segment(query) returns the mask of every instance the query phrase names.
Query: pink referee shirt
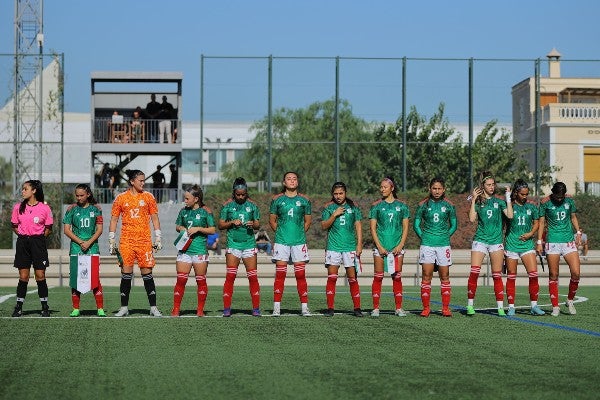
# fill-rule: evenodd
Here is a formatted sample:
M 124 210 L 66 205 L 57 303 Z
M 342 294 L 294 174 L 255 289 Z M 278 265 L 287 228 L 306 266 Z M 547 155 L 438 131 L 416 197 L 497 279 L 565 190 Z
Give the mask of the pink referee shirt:
M 44 234 L 46 226 L 51 226 L 53 223 L 53 219 L 51 210 L 49 206 L 39 201 L 35 206 L 26 205 L 25 211 L 23 214 L 19 214 L 20 202 L 14 205 L 11 218 L 11 222 L 13 226 L 17 226 L 17 231 L 19 235 L 39 235 Z

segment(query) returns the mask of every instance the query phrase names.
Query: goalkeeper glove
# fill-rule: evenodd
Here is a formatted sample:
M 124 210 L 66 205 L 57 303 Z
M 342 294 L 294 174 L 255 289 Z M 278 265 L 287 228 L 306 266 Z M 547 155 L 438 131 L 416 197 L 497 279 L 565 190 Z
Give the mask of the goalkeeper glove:
M 111 255 L 115 255 L 116 253 L 117 246 L 116 245 L 115 232 L 109 232 L 109 252 Z
M 153 246 L 156 252 L 162 249 L 161 232 L 159 229 L 155 230 L 155 242 Z

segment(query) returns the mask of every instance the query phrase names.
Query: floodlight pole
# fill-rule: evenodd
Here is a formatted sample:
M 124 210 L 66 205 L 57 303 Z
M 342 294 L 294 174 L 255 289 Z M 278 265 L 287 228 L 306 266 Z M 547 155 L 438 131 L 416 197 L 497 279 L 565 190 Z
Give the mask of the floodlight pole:
M 335 65 L 335 182 L 340 182 L 340 142 L 339 119 L 339 71 L 339 57 L 337 55 Z

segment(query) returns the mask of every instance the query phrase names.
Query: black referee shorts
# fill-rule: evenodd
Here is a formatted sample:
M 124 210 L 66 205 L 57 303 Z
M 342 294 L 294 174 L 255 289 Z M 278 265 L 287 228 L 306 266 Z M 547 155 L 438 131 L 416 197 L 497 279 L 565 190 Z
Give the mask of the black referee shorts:
M 19 235 L 16 242 L 16 250 L 14 263 L 14 267 L 19 269 L 24 268 L 29 269 L 32 265 L 35 270 L 45 270 L 49 265 L 48 254 L 45 235 L 34 235 L 30 236 L 26 235 Z

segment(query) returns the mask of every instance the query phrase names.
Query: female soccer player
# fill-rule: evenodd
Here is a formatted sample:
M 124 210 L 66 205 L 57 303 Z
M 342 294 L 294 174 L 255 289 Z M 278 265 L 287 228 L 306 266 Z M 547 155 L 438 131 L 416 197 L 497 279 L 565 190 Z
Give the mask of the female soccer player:
M 428 317 L 430 313 L 431 282 L 436 265 L 437 267 L 441 284 L 442 316 L 452 317 L 452 313 L 449 306 L 451 298 L 451 286 L 449 276 L 449 268 L 452 264 L 450 238 L 457 228 L 457 219 L 454 205 L 445 199 L 445 182 L 442 178 L 436 177 L 431 180 L 429 186 L 429 196 L 421 202 L 415 214 L 414 229 L 421 240 L 419 252 L 419 262 L 422 267 L 421 298 L 423 305 L 421 316 Z
M 511 316 L 515 315 L 516 277 L 517 265 L 520 258 L 527 272 L 529 280 L 529 291 L 531 306 L 530 311 L 531 315 L 544 315 L 545 313 L 537 304 L 539 289 L 536 255 L 533 239 L 539 227 L 538 209 L 535 205 L 527 200 L 529 192 L 528 184 L 523 179 L 518 179 L 513 185 L 511 195 L 513 210 L 513 218 L 508 222 L 505 240 L 505 263 L 507 271 L 507 277 L 506 290 L 508 302 L 508 310 L 507 315 Z
M 234 284 L 241 259 L 246 269 L 246 273 L 249 283 L 249 288 L 252 304 L 252 316 L 260 316 L 260 288 L 257 275 L 257 251 L 254 230 L 260 227 L 260 213 L 257 205 L 248 196 L 248 188 L 244 178 L 238 177 L 233 184 L 232 198 L 222 205 L 218 225 L 219 229 L 227 229 L 226 276 L 223 291 L 223 317 L 231 317 L 231 306 Z
M 270 206 L 269 224 L 275 233 L 275 241 L 272 259 L 276 264 L 276 273 L 274 287 L 274 299 L 273 316 L 279 316 L 281 300 L 283 295 L 288 260 L 293 263 L 298 292 L 301 304 L 301 315 L 306 316 L 311 316 L 308 307 L 308 289 L 305 274 L 305 267 L 309 259 L 308 248 L 306 242 L 306 232 L 309 228 L 312 220 L 311 213 L 311 203 L 308 197 L 298 192 L 299 178 L 296 172 L 285 172 L 282 183 L 283 188 L 281 193 L 273 197 Z
M 162 314 L 156 306 L 156 290 L 152 272 L 155 262 L 153 255 L 153 248 L 158 251 L 162 248 L 160 224 L 158 216 L 158 209 L 156 201 L 152 194 L 144 190 L 145 180 L 145 174 L 139 170 L 127 170 L 129 190 L 119 194 L 115 199 L 112 206 L 109 230 L 109 248 L 111 254 L 117 254 L 116 238 L 115 234 L 119 218 L 122 218 L 121 236 L 119 245 L 119 249 L 123 262 L 120 289 L 121 306 L 115 316 L 122 317 L 129 315 L 128 305 L 133 275 L 133 266 L 136 261 L 140 270 L 149 302 L 150 308 L 150 315 L 161 318 Z M 154 230 L 155 242 L 153 246 L 149 222 L 151 220 Z
M 542 235 L 547 224 L 546 250 L 545 249 L 549 272 L 549 292 L 553 308 L 551 316 L 560 316 L 560 310 L 558 298 L 558 281 L 560 257 L 563 256 L 569 267 L 571 274 L 566 304 L 569 314 L 577 314 L 573 302 L 580 281 L 580 260 L 577 250 L 577 245 L 581 240 L 581 232 L 576 214 L 577 209 L 571 197 L 566 195 L 566 185 L 562 182 L 556 182 L 551 189 L 552 194 L 542 199 L 540 205 L 538 237 L 536 249 L 538 253 L 542 253 Z M 573 234 L 573 228 L 576 232 L 575 238 Z
M 99 250 L 98 239 L 101 235 L 103 230 L 103 222 L 102 211 L 98 205 L 89 186 L 85 184 L 78 184 L 75 189 L 75 193 L 76 203 L 70 206 L 67 210 L 63 219 L 64 229 L 64 234 L 71 239 L 70 250 L 70 256 L 76 256 L 82 254 L 95 255 L 99 255 Z M 106 316 L 103 307 L 103 295 L 101 283 L 98 280 L 98 285 L 92 288 L 96 303 L 98 316 Z M 70 315 L 72 317 L 78 317 L 80 314 L 80 298 L 81 294 L 76 287 L 71 287 L 73 309 Z
M 490 171 L 485 171 L 480 174 L 479 185 L 473 190 L 471 198 L 471 205 L 469 213 L 469 220 L 473 223 L 477 222 L 477 229 L 473 240 L 471 254 L 471 268 L 468 280 L 467 307 L 466 314 L 470 316 L 475 315 L 474 302 L 481 265 L 487 253 L 490 257 L 495 296 L 497 303 L 498 315 L 505 316 L 504 305 L 504 286 L 502 280 L 502 273 L 504 254 L 502 223 L 502 213 L 509 219 L 513 219 L 513 213 L 510 188 L 506 187 L 505 200 L 495 197 L 496 181 Z
M 204 308 L 208 291 L 206 276 L 209 259 L 207 244 L 207 236 L 216 232 L 214 218 L 212 212 L 203 202 L 203 191 L 198 185 L 194 185 L 184 193 L 184 202 L 185 206 L 179 213 L 176 220 L 176 232 L 186 231 L 192 241 L 188 248 L 178 252 L 176 264 L 177 279 L 174 291 L 174 304 L 171 316 L 176 317 L 180 315 L 180 308 L 189 274 L 193 265 L 197 287 L 197 317 L 205 317 Z
M 25 300 L 30 273 L 30 268 L 33 267 L 42 308 L 41 317 L 50 317 L 50 310 L 48 304 L 48 288 L 45 276 L 45 271 L 49 264 L 46 238 L 51 232 L 53 221 L 52 213 L 50 207 L 44 203 L 44 195 L 42 184 L 39 180 L 28 180 L 22 186 L 21 192 L 23 200 L 19 203 L 15 204 L 12 211 L 11 220 L 13 231 L 17 234 L 16 249 L 14 263 L 14 267 L 19 270 L 19 279 L 16 291 L 17 301 L 12 316 L 20 318 L 23 314 L 22 307 Z
M 327 231 L 327 238 L 325 263 L 328 273 L 326 288 L 327 310 L 324 316 L 334 316 L 334 303 L 338 273 L 341 264 L 345 267 L 354 309 L 354 316 L 363 317 L 360 302 L 360 290 L 357 278 L 357 269 L 360 262 L 360 256 L 362 252 L 362 213 L 352 200 L 346 197 L 347 189 L 343 182 L 335 182 L 331 188 L 332 200 L 326 204 L 322 214 L 321 228 Z
M 395 300 L 395 315 L 402 317 L 408 315 L 402 308 L 402 295 L 403 290 L 401 278 L 405 243 L 407 238 L 410 214 L 408 206 L 397 198 L 396 186 L 391 177 L 385 177 L 380 184 L 381 198 L 372 204 L 369 214 L 370 224 L 370 230 L 376 247 L 373 249 L 374 263 L 374 277 L 372 286 L 373 309 L 370 316 L 378 317 L 382 284 L 384 273 L 384 264 L 388 266 L 387 271 L 391 273 L 393 284 L 393 292 Z

